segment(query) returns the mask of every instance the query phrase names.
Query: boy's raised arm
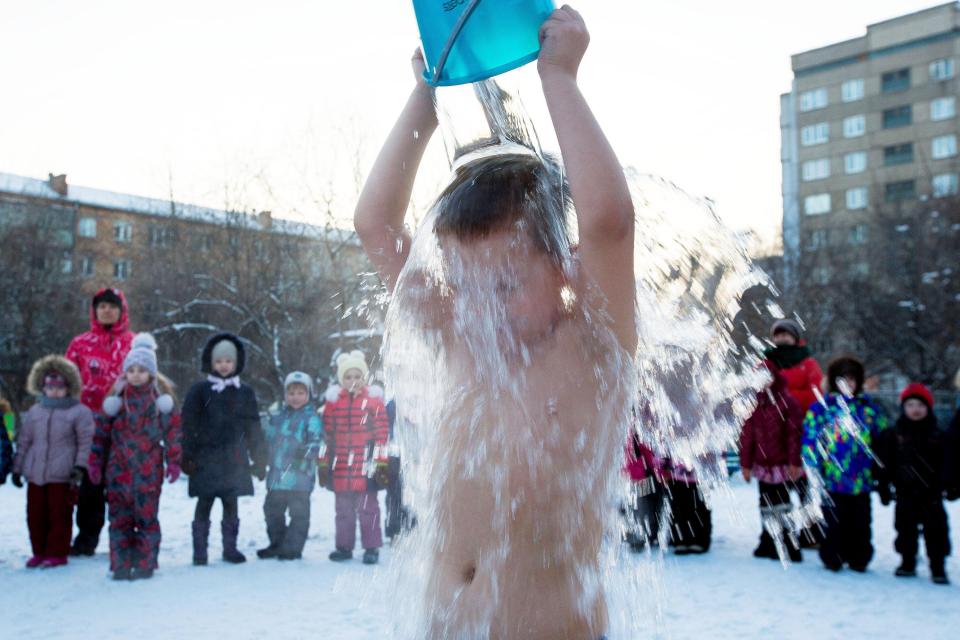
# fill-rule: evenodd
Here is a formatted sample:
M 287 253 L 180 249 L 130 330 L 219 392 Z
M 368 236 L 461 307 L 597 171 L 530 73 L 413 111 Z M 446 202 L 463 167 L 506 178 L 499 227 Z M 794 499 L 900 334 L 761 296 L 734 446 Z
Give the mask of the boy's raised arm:
M 541 49 L 538 66 L 546 101 L 557 135 L 577 215 L 580 244 L 579 250 L 580 262 L 590 281 L 599 286 L 606 299 L 606 309 L 612 320 L 612 328 L 624 348 L 631 352 L 636 347 L 635 280 L 633 265 L 634 209 L 622 167 L 577 85 L 577 70 L 589 42 L 589 35 L 580 14 L 566 5 L 554 12 L 541 28 Z
M 355 212 L 354 225 L 366 252 L 390 291 L 394 286 L 408 255 L 410 238 L 404 227 L 404 222 L 416 176 L 424 151 L 437 126 L 432 91 L 422 78 L 423 61 L 418 51 L 412 60 L 417 84 L 379 154 L 363 188 Z

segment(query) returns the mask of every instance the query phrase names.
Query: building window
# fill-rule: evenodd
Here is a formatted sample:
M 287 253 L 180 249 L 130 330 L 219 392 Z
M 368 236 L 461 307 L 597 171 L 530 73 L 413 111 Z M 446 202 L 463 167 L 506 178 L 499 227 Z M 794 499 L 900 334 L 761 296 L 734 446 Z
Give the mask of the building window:
M 807 246 L 807 251 L 813 251 L 827 247 L 829 243 L 829 230 L 825 229 L 814 229 L 809 232 Z
M 932 155 L 933 159 L 943 159 L 953 157 L 957 155 L 957 139 L 955 134 L 941 136 L 933 139 L 932 144 Z
M 936 99 L 931 102 L 930 115 L 932 121 L 941 121 L 955 117 L 956 113 L 955 104 L 956 100 L 954 96 L 949 96 Z
M 864 95 L 864 79 L 854 79 L 843 82 L 841 93 L 843 102 L 853 102 L 863 99 Z
M 197 249 L 204 252 L 212 250 L 213 243 L 212 238 L 210 234 L 203 234 L 196 237 L 196 241 Z
M 802 177 L 803 181 L 813 181 L 830 177 L 830 160 L 827 158 L 804 162 L 802 165 Z
M 807 215 L 818 215 L 830 212 L 831 208 L 831 197 L 829 193 L 807 196 L 804 201 L 804 210 Z
M 933 197 L 944 197 L 958 195 L 958 174 L 943 174 L 934 176 L 932 180 L 932 185 Z
M 910 163 L 914 161 L 913 147 L 913 143 L 905 143 L 889 146 L 884 148 L 884 166 L 892 166 Z
M 914 180 L 908 180 L 889 183 L 885 184 L 885 200 L 889 203 L 893 203 L 916 198 L 916 186 Z
M 947 58 L 934 61 L 929 66 L 929 77 L 931 81 L 941 81 L 951 79 L 954 75 L 954 64 L 952 59 Z
M 866 187 L 860 187 L 856 188 L 853 188 L 846 191 L 846 208 L 849 210 L 861 210 L 867 208 L 868 204 L 868 191 Z
M 151 246 L 158 247 L 168 247 L 173 245 L 175 238 L 175 230 L 165 226 L 157 226 L 151 225 L 149 228 L 149 242 Z
M 71 274 L 73 271 L 73 261 L 72 257 L 69 252 L 65 252 L 60 262 L 60 269 L 62 274 Z
M 864 172 L 867 167 L 867 156 L 866 152 L 853 152 L 845 155 L 844 158 L 844 169 L 846 174 L 856 174 Z
M 822 285 L 826 285 L 830 283 L 831 277 L 831 269 L 827 266 L 817 266 L 812 271 L 812 278 L 815 284 Z
M 113 263 L 113 276 L 114 280 L 121 281 L 125 280 L 129 277 L 130 269 L 129 261 L 123 260 L 115 260 Z
M 800 96 L 800 112 L 806 112 L 823 108 L 827 106 L 828 102 L 826 88 L 819 88 L 814 90 L 803 92 Z
M 97 228 L 96 219 L 87 217 L 79 219 L 78 228 L 78 233 L 79 237 L 92 238 L 96 237 Z
M 884 73 L 881 79 L 881 91 L 884 93 L 891 93 L 904 91 L 910 88 L 911 80 L 910 67 Z
M 843 134 L 845 138 L 852 138 L 859 137 L 865 134 L 865 115 L 857 115 L 843 119 Z
M 819 123 L 817 124 L 803 127 L 801 131 L 801 142 L 803 146 L 810 146 L 825 143 L 829 141 L 829 123 Z
M 132 224 L 125 222 L 114 222 L 114 239 L 118 242 L 130 242 L 132 238 Z
M 81 276 L 86 278 L 95 276 L 95 266 L 94 259 L 88 256 L 84 256 L 79 259 L 79 271 Z
M 857 262 L 851 265 L 851 276 L 855 279 L 865 279 L 869 277 L 869 263 L 860 261 L 862 262 Z
M 882 116 L 883 129 L 897 128 L 912 124 L 912 105 L 904 105 L 897 107 L 884 110 Z
M 867 237 L 867 228 L 863 225 L 856 225 L 850 229 L 849 236 L 849 243 L 853 245 L 862 245 L 866 243 Z

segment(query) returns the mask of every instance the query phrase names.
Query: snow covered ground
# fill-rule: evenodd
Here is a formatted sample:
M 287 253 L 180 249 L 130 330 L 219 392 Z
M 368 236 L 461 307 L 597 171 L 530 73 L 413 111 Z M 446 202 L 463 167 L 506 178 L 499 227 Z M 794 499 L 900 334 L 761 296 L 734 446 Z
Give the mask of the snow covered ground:
M 311 533 L 302 562 L 257 561 L 254 551 L 266 541 L 261 511 L 264 486 L 258 485 L 258 496 L 241 501 L 241 547 L 250 560 L 243 566 L 226 566 L 219 559 L 219 530 L 211 538 L 211 566 L 192 568 L 189 526 L 194 504 L 186 495 L 186 481 L 164 489 L 160 514 L 164 537 L 160 557 L 161 569 L 152 581 L 119 584 L 109 581 L 105 537 L 96 558 L 73 560 L 67 568 L 44 571 L 23 568 L 29 549 L 24 513 L 25 491 L 0 487 L 0 592 L 4 606 L 0 637 L 19 640 L 30 638 L 108 639 L 113 638 L 324 638 L 358 640 L 385 638 L 393 610 L 389 594 L 383 593 L 392 550 L 384 549 L 381 568 L 372 569 L 355 562 L 338 566 L 325 559 L 333 544 L 333 495 L 321 490 L 314 493 Z M 636 569 L 653 580 L 645 602 L 636 604 L 636 615 L 648 616 L 650 638 L 920 638 L 957 638 L 960 625 L 960 586 L 933 586 L 924 565 L 917 580 L 894 579 L 892 573 L 899 559 L 893 550 L 892 509 L 874 505 L 874 540 L 878 553 L 867 574 L 831 574 L 822 568 L 814 552 L 806 552 L 805 563 L 784 568 L 778 562 L 755 560 L 750 555 L 759 530 L 755 488 L 735 481 L 730 490 L 714 498 L 714 548 L 704 557 L 634 556 Z M 960 503 L 949 504 L 955 548 L 960 528 Z M 951 557 L 947 570 L 960 584 L 960 562 Z

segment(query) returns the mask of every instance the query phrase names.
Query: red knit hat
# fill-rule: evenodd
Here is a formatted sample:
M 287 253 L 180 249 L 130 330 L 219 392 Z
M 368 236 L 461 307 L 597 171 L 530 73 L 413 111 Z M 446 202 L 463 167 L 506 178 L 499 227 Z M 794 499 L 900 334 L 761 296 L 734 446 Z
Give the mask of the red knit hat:
M 928 407 L 932 409 L 934 405 L 934 399 L 932 394 L 928 388 L 920 383 L 914 382 L 907 385 L 901 393 L 900 398 L 900 404 L 902 405 L 907 399 L 914 398 L 920 399 L 926 403 Z

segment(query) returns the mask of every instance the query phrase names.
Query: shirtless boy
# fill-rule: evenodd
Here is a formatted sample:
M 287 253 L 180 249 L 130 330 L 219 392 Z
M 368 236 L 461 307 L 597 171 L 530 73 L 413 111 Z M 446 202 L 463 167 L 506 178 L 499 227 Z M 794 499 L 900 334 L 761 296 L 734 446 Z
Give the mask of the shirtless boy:
M 417 84 L 374 165 L 355 212 L 355 226 L 367 253 L 394 296 L 391 304 L 419 307 L 406 310 L 419 331 L 437 336 L 448 390 L 426 428 L 433 435 L 418 464 L 431 465 L 427 511 L 416 515 L 429 540 L 422 637 L 442 639 L 548 639 L 597 640 L 608 628 L 599 555 L 618 466 L 616 458 L 629 423 L 632 355 L 637 345 L 633 261 L 634 210 L 622 168 L 577 86 L 577 71 L 590 39 L 580 14 L 566 6 L 554 12 L 542 27 L 538 72 L 560 146 L 568 188 L 551 162 L 532 154 L 502 153 L 466 162 L 436 203 L 428 222 L 440 248 L 442 285 L 413 258 L 404 222 L 417 169 L 437 122 L 430 88 L 422 82 L 423 59 L 413 58 Z M 575 208 L 579 246 L 572 252 L 563 224 L 568 197 Z M 492 345 L 502 370 L 499 378 L 483 367 Z M 495 325 L 493 343 L 470 333 Z M 462 296 L 475 296 L 464 306 Z

